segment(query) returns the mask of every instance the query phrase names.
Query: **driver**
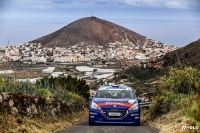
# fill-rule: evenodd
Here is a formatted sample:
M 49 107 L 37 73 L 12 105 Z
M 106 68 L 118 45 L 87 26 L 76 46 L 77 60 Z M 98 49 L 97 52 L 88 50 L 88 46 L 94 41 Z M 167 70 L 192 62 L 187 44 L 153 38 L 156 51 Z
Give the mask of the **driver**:
M 127 95 L 128 95 L 126 90 L 122 90 L 120 93 L 120 97 L 123 98 L 127 97 Z

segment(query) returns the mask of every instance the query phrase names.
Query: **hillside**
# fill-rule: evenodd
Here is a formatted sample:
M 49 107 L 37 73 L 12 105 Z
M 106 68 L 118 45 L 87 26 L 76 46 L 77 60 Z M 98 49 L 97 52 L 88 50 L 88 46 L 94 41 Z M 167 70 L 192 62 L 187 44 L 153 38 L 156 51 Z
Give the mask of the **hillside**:
M 119 42 L 120 43 L 127 42 L 131 42 L 135 44 L 137 42 L 141 42 L 142 45 L 145 41 L 145 37 L 135 32 L 115 24 L 108 21 L 104 20 L 94 17 L 86 17 L 88 18 L 83 18 L 75 21 L 64 27 L 52 33 L 32 41 L 31 42 L 41 43 L 44 46 L 48 47 L 59 46 L 61 47 L 72 46 L 76 44 L 95 45 L 100 45 L 104 46 L 109 43 Z
M 171 66 L 175 66 L 181 68 L 182 66 L 182 68 L 186 66 L 191 66 L 196 68 L 200 68 L 200 39 L 198 39 L 198 40 L 189 44 L 184 47 L 179 49 L 166 54 L 163 58 L 164 59 L 164 63 L 163 65 L 164 67 Z

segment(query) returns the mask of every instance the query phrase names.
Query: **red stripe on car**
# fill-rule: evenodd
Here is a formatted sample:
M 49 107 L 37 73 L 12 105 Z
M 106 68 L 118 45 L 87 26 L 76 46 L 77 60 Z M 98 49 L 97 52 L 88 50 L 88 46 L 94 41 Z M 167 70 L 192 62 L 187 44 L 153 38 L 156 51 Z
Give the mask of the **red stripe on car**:
M 132 104 L 121 102 L 102 102 L 97 104 L 99 107 L 103 106 L 116 105 L 122 106 L 126 106 L 130 107 L 134 105 Z

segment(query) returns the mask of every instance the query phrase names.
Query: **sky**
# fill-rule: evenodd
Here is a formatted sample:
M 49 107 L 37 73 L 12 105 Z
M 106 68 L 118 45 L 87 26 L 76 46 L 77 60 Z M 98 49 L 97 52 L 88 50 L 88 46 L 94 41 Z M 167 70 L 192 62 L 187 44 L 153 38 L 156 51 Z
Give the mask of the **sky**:
M 12 46 L 18 44 L 26 43 L 33 40 L 51 33 L 71 23 L 76 20 L 86 17 L 95 16 L 95 17 L 109 21 L 129 29 L 142 35 L 162 42 L 168 44 L 182 47 L 200 38 L 200 0 L 0 0 L 0 46 Z

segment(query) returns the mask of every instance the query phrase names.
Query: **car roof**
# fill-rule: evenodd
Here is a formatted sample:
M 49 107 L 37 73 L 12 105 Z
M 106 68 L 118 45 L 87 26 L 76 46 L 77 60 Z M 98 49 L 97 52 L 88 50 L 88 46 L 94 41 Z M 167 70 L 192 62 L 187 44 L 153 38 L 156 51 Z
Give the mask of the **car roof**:
M 119 90 L 130 90 L 128 91 L 132 90 L 132 88 L 125 85 L 109 85 L 107 86 L 100 86 L 98 90 L 114 90 L 112 89 Z

